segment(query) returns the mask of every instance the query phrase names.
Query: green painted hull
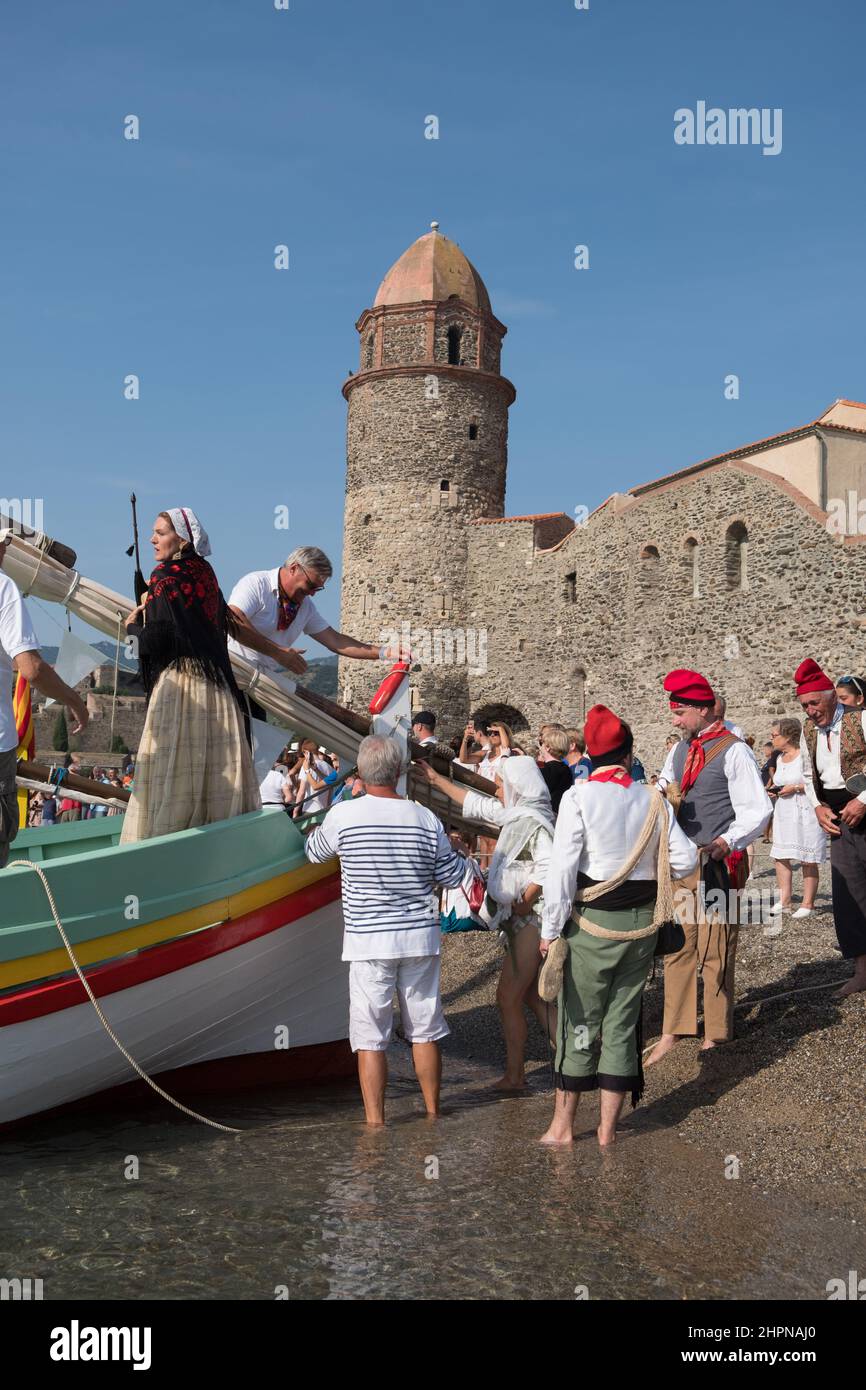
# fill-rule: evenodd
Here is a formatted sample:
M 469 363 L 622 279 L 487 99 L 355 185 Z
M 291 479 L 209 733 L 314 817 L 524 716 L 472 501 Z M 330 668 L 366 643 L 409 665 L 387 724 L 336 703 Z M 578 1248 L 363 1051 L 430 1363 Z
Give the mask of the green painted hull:
M 302 836 L 297 823 L 278 811 L 262 810 L 229 820 L 125 846 L 118 846 L 123 817 L 107 817 L 22 831 L 11 846 L 10 861 L 26 858 L 44 867 L 68 937 L 75 944 L 213 904 L 215 923 L 226 919 L 226 898 L 306 865 Z M 0 964 L 57 948 L 59 939 L 42 883 L 32 870 L 8 867 L 0 872 Z

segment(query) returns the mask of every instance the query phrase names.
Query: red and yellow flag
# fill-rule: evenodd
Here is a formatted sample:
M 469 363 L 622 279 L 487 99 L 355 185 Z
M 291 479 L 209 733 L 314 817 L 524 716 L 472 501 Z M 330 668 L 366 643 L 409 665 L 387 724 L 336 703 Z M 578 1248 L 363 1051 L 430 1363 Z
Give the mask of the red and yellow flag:
M 35 730 L 32 715 L 31 687 L 24 677 L 18 673 L 16 680 L 13 698 L 13 706 L 18 738 L 18 758 L 32 759 L 35 751 Z M 20 824 L 22 830 L 27 827 L 28 807 L 28 792 L 22 788 L 18 793 Z

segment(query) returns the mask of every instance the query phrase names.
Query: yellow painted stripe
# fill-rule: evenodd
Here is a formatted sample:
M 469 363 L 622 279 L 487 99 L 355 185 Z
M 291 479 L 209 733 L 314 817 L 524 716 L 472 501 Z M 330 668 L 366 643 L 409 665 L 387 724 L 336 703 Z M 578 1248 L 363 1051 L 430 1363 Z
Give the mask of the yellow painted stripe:
M 322 865 L 307 864 L 242 891 L 168 917 L 72 945 L 79 964 L 86 965 L 169 940 L 199 929 L 233 920 L 273 903 L 337 872 L 335 860 Z M 71 968 L 66 950 L 61 944 L 59 948 L 0 964 L 0 989 L 57 974 Z

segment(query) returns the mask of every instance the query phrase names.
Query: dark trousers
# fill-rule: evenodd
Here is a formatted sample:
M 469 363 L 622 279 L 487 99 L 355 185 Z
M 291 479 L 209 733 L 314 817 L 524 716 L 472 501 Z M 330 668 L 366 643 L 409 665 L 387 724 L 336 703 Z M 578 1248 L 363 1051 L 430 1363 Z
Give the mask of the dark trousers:
M 844 957 L 849 959 L 866 954 L 866 833 L 860 826 L 852 831 L 847 825 L 839 821 L 840 835 L 831 837 L 830 846 L 833 913 L 837 938 Z
M 8 860 L 10 843 L 15 839 L 19 829 L 19 810 L 16 781 L 17 761 L 17 749 L 13 749 L 0 754 L 0 870 L 4 867 Z

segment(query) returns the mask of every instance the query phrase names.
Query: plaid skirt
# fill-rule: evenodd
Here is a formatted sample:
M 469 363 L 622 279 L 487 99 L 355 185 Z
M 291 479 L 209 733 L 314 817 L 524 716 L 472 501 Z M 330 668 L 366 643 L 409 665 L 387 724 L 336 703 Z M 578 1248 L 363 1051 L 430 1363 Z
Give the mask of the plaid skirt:
M 160 677 L 150 700 L 136 762 L 134 785 L 119 843 L 123 845 L 238 816 L 261 808 L 258 785 L 240 711 L 230 691 L 199 676 L 169 667 Z

